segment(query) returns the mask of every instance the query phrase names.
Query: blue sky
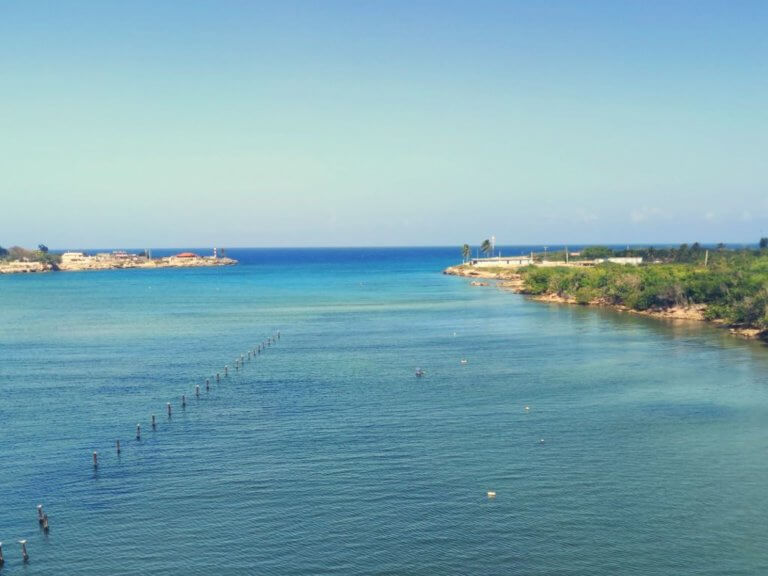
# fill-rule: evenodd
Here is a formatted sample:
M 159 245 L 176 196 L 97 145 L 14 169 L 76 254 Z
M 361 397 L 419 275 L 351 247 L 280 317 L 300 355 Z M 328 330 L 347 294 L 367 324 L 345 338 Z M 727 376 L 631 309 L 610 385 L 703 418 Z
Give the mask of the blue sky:
M 499 244 L 717 241 L 754 241 L 768 229 L 768 2 L 346 2 L 54 1 L 0 1 L 0 245 L 47 243 L 51 247 L 150 246 L 444 245 L 480 241 L 494 233 Z

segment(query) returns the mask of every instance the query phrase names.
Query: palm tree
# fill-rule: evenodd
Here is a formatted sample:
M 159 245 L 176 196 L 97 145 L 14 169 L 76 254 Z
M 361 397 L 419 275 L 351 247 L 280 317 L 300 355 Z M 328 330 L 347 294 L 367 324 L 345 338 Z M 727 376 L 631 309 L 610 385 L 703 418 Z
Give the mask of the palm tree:
M 491 253 L 492 249 L 492 247 L 489 239 L 487 239 L 482 242 L 480 249 L 487 256 Z
M 462 248 L 462 255 L 463 259 L 465 262 L 471 259 L 471 247 L 467 244 L 465 243 Z

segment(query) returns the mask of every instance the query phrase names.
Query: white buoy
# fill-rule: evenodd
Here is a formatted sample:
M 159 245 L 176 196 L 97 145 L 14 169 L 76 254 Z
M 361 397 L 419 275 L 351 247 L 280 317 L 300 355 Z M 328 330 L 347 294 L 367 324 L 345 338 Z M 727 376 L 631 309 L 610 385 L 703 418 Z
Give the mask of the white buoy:
M 172 414 L 172 409 L 171 404 L 169 401 L 167 404 L 167 413 L 169 418 L 170 418 Z
M 542 437 L 539 441 L 540 444 L 543 444 L 545 441 Z
M 40 503 L 39 505 L 37 505 L 38 520 L 42 525 L 44 515 L 43 511 L 43 507 Z
M 141 426 L 142 425 L 138 424 L 136 426 L 136 438 L 137 440 L 141 440 Z
M 22 554 L 23 561 L 26 563 L 29 559 L 26 546 L 27 540 L 20 540 L 19 543 L 21 544 Z
M 530 411 L 530 406 L 525 406 L 525 410 L 526 412 Z
M 463 365 L 465 365 L 469 362 L 467 361 L 469 360 L 461 358 L 460 363 Z
M 496 497 L 496 492 L 494 491 L 488 491 L 487 493 L 487 497 L 490 499 L 492 499 Z
M 200 395 L 200 389 L 199 385 L 196 385 L 195 387 L 195 391 L 196 397 L 199 397 Z
M 98 467 L 98 452 L 94 451 L 92 456 L 93 460 L 93 467 L 96 468 Z

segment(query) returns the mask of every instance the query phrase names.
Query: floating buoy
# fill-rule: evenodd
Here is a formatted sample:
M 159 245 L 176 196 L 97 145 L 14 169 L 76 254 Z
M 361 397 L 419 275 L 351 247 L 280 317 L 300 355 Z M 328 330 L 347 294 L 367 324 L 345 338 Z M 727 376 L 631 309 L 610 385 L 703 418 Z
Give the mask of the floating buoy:
M 137 440 L 141 440 L 141 426 L 142 425 L 138 424 L 136 426 L 136 438 Z
M 468 360 L 466 359 L 461 359 L 460 362 L 462 365 L 466 365 L 468 362 Z
M 209 384 L 209 379 L 206 379 L 205 385 L 206 389 L 207 393 L 208 392 L 210 387 Z
M 41 504 L 37 505 L 38 520 L 42 525 L 44 516 L 42 503 Z
M 487 493 L 487 497 L 490 499 L 492 499 L 496 497 L 496 492 L 494 491 L 488 491 Z
M 170 418 L 172 414 L 172 409 L 171 404 L 169 401 L 167 404 L 167 413 L 169 418 Z
M 96 468 L 98 467 L 98 452 L 94 451 L 92 455 L 93 461 L 93 467 Z
M 526 412 L 530 411 L 530 406 L 525 406 L 525 410 Z
M 200 393 L 200 389 L 199 385 L 196 385 L 195 387 L 195 391 L 196 397 L 198 397 L 199 399 Z
M 545 441 L 542 437 L 539 441 L 540 444 L 543 444 Z

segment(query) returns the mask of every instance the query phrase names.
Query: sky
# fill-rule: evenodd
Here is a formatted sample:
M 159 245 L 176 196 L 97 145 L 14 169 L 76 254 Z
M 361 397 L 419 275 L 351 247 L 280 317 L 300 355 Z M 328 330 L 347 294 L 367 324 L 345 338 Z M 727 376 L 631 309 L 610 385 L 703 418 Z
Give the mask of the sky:
M 754 242 L 768 230 L 768 2 L 648 1 L 308 1 L 76 1 L 0 0 L 0 245 L 80 247 L 455 245 L 495 236 L 498 244 L 717 242 Z

